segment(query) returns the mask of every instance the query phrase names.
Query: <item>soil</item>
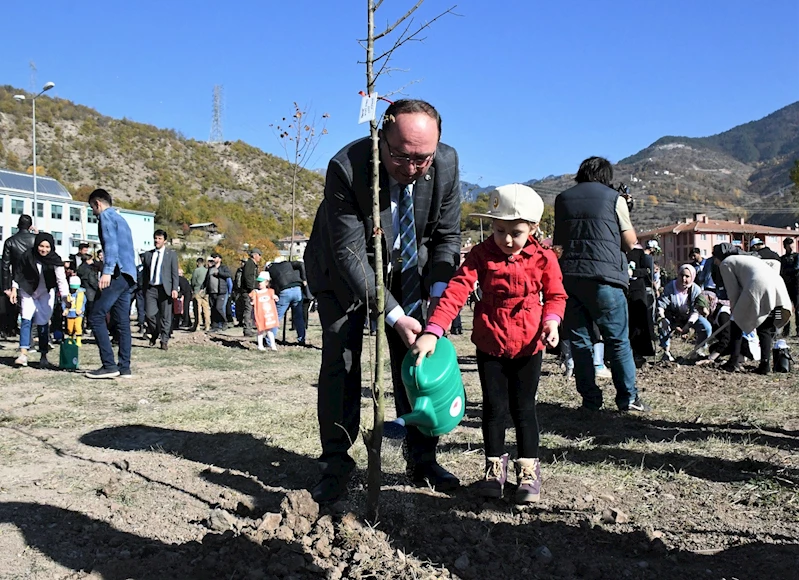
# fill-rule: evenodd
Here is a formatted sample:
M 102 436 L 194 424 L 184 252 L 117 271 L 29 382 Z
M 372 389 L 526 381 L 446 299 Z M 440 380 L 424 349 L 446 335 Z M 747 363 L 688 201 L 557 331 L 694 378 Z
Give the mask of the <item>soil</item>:
M 133 380 L 91 381 L 75 373 L 12 368 L 14 343 L 1 343 L 0 362 L 0 578 L 210 579 L 401 578 L 655 578 L 794 578 L 799 567 L 799 400 L 796 375 L 727 374 L 710 367 L 651 363 L 640 370 L 637 384 L 654 411 L 645 415 L 580 411 L 573 381 L 563 379 L 555 357 L 546 356 L 538 406 L 542 435 L 542 501 L 528 507 L 514 506 L 512 484 L 502 500 L 478 498 L 470 486 L 481 476 L 480 395 L 468 334 L 456 338 L 469 402 L 463 423 L 440 442 L 440 462 L 461 478 L 464 487 L 450 495 L 408 486 L 398 446 L 384 443 L 384 478 L 378 522 L 365 522 L 365 455 L 361 442 L 353 450 L 359 463 L 346 500 L 320 509 L 308 492 L 316 480 L 318 449 L 315 412 L 319 349 L 283 343 L 277 353 L 260 353 L 235 330 L 224 336 L 177 332 L 168 352 L 146 348 L 146 341 L 135 339 Z M 83 368 L 97 364 L 96 348 L 89 343 L 81 350 Z M 318 321 L 312 321 L 308 343 L 320 345 Z M 370 423 L 370 399 L 363 398 L 363 422 Z M 612 385 L 604 383 L 606 398 L 612 403 Z M 513 456 L 513 429 L 509 429 L 509 450 Z

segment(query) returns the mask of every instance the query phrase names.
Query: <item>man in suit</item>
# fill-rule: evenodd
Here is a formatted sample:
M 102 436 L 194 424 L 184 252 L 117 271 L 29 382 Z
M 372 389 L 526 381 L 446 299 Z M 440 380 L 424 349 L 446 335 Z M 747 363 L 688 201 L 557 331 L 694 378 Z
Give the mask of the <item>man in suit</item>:
M 440 142 L 441 123 L 439 113 L 428 103 L 417 100 L 399 100 L 385 111 L 379 144 L 381 224 L 376 242 L 372 213 L 372 143 L 367 137 L 349 144 L 333 157 L 328 166 L 323 200 L 317 213 L 305 256 L 310 291 L 316 296 L 323 335 L 322 359 L 318 387 L 318 413 L 322 451 L 320 459 L 322 477 L 311 493 L 318 503 L 331 503 L 344 495 L 354 464 L 347 451 L 358 437 L 361 388 L 361 365 L 362 335 L 366 316 L 376 317 L 374 258 L 376 249 L 382 251 L 386 277 L 386 321 L 397 415 L 411 411 L 400 375 L 401 361 L 422 330 L 422 300 L 429 297 L 434 306 L 459 262 L 460 236 L 460 183 L 456 150 Z M 406 442 L 407 473 L 415 485 L 431 485 L 442 492 L 459 486 L 459 480 L 436 462 L 437 438 L 426 437 L 414 427 L 409 427 Z
M 178 260 L 175 252 L 165 247 L 167 233 L 159 229 L 154 232 L 153 238 L 155 248 L 145 254 L 142 263 L 143 267 L 142 276 L 144 284 L 143 288 L 145 297 L 146 320 L 151 346 L 155 345 L 156 340 L 160 337 L 160 348 L 168 351 L 168 343 L 172 327 L 173 309 L 173 300 L 178 298 L 179 285 Z

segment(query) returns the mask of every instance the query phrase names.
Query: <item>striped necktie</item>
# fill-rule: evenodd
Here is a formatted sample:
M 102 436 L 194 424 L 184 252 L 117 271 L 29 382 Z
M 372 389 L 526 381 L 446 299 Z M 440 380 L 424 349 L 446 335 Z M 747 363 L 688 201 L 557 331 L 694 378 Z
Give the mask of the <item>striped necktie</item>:
M 421 297 L 420 276 L 418 270 L 418 251 L 415 224 L 413 199 L 410 186 L 406 186 L 401 193 L 398 206 L 399 216 L 401 292 L 401 304 L 407 316 L 421 316 Z

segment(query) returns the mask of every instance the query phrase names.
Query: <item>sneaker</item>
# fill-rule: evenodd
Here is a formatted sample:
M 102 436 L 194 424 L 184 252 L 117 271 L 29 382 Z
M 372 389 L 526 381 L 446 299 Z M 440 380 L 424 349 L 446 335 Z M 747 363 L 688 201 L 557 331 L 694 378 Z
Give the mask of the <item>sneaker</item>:
M 697 356 L 703 358 L 707 358 L 710 354 L 709 347 L 706 345 L 697 350 L 696 353 Z
M 92 379 L 109 379 L 114 378 L 121 375 L 119 370 L 112 370 L 101 367 L 101 368 L 93 371 L 89 371 L 85 373 L 85 377 Z
M 498 457 L 487 457 L 486 459 L 484 479 L 475 483 L 475 488 L 479 496 L 490 498 L 502 498 L 503 494 L 504 486 L 507 480 L 508 453 Z
M 259 351 L 265 351 L 268 349 L 264 346 L 259 346 L 257 347 Z
M 612 373 L 605 365 L 595 366 L 595 378 L 612 378 Z
M 661 360 L 665 362 L 675 362 L 675 358 L 671 355 L 670 351 L 667 350 L 663 352 L 661 359 Z
M 133 377 L 132 373 L 130 369 L 124 371 L 120 371 L 118 378 L 123 379 L 132 379 Z
M 651 411 L 651 407 L 638 396 L 636 396 L 635 400 L 628 405 L 627 409 L 619 409 L 625 411 L 633 411 L 645 413 Z
M 28 366 L 28 360 L 27 353 L 20 353 L 20 355 L 15 359 L 14 364 L 21 367 Z
M 515 460 L 515 466 L 517 478 L 517 488 L 514 498 L 516 503 L 523 504 L 537 502 L 540 498 L 541 481 L 540 470 L 540 461 L 536 458 L 521 458 Z

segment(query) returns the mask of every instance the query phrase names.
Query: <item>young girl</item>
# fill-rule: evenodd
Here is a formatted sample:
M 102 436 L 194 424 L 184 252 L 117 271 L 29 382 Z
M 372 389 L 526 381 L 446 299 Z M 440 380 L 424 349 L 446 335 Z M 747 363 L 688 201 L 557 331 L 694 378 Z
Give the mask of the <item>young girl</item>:
M 558 343 L 558 326 L 563 316 L 567 297 L 562 282 L 562 276 L 555 253 L 542 247 L 532 236 L 543 213 L 543 201 L 533 189 L 518 184 L 499 187 L 491 194 L 488 214 L 473 214 L 493 219 L 493 236 L 473 248 L 456 274 L 450 281 L 427 326 L 412 348 L 418 363 L 435 350 L 436 342 L 463 306 L 477 281 L 483 292 L 482 300 L 475 306 L 472 342 L 477 346 L 477 362 L 483 397 L 483 430 L 486 458 L 485 477 L 476 486 L 481 496 L 501 498 L 507 477 L 508 455 L 504 450 L 506 418 L 509 407 L 516 431 L 518 456 L 515 462 L 517 479 L 516 502 L 527 503 L 539 500 L 540 491 L 539 431 L 536 413 L 536 395 L 545 343 L 553 347 Z
M 249 295 L 253 308 L 253 314 L 258 332 L 257 337 L 258 345 L 258 349 L 262 351 L 266 350 L 264 343 L 264 337 L 266 337 L 268 346 L 274 351 L 277 350 L 275 340 L 273 329 L 278 325 L 277 311 L 275 303 L 278 299 L 273 290 L 269 288 L 270 278 L 270 273 L 263 271 L 257 276 L 258 289 L 251 291 Z
M 85 308 L 85 291 L 81 286 L 81 282 L 79 277 L 74 275 L 69 278 L 69 292 L 65 306 L 63 311 L 63 315 L 66 319 L 66 334 L 71 338 L 75 340 L 78 346 L 80 346 Z
M 39 232 L 36 236 L 33 247 L 23 255 L 20 263 L 21 281 L 12 283 L 10 301 L 14 304 L 20 303 L 21 318 L 19 356 L 14 362 L 18 366 L 28 366 L 28 352 L 31 347 L 31 332 L 32 322 L 36 323 L 38 329 L 40 357 L 39 368 L 49 368 L 50 364 L 47 358 L 49 347 L 49 322 L 53 312 L 55 297 L 55 290 L 57 286 L 63 301 L 69 292 L 62 259 L 54 250 L 55 244 L 53 236 L 45 232 Z

